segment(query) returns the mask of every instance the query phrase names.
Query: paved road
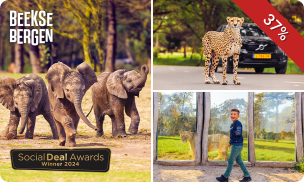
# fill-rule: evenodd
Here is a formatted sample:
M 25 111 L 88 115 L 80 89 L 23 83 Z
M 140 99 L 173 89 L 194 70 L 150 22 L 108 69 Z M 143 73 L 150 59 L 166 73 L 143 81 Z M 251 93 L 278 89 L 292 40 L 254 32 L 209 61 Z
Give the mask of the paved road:
M 228 74 L 228 85 L 214 84 L 211 80 L 211 84 L 204 84 L 204 67 L 172 66 L 153 66 L 153 90 L 246 90 L 250 91 L 251 90 L 304 90 L 304 75 L 296 74 L 281 74 L 267 73 L 257 74 L 251 71 L 241 70 L 238 71 L 238 79 L 241 83 L 241 85 L 233 85 L 233 74 Z M 223 69 L 219 68 L 215 75 L 218 80 L 222 83 L 222 70 Z

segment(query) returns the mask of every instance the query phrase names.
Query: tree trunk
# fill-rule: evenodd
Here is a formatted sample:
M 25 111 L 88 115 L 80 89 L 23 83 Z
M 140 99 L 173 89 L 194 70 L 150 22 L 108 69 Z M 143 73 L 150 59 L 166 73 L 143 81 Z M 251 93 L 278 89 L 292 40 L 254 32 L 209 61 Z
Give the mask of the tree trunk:
M 152 70 L 151 65 L 151 57 L 149 57 L 148 60 L 149 73 L 150 75 Z
M 40 63 L 39 49 L 38 45 L 36 46 L 34 46 L 30 44 L 29 46 L 30 50 L 29 49 L 30 60 L 32 71 L 32 72 L 36 74 L 37 73 L 42 73 L 44 72 L 43 68 Z
M 134 64 L 134 61 L 132 56 L 129 50 L 129 40 L 126 36 L 125 41 L 125 50 L 127 55 L 130 60 L 132 65 Z
M 279 125 L 278 120 L 278 106 L 279 106 L 277 102 L 276 109 L 276 131 L 275 138 L 275 142 L 278 142 L 278 123 Z
M 4 49 L 5 43 L 5 39 L 3 35 L 2 37 L 2 33 L 4 28 L 2 28 L 3 26 L 4 17 L 1 12 L 0 10 L 0 61 L 1 69 L 4 70 L 4 63 L 5 53 Z
M 156 41 L 155 46 L 156 50 L 158 50 L 159 44 L 159 33 L 156 33 Z
M 201 57 L 199 61 L 199 62 L 195 65 L 198 66 L 201 64 L 202 60 L 203 54 L 201 54 Z
M 19 44 L 15 43 L 15 73 L 23 73 L 24 63 L 24 49 L 23 44 Z
M 91 66 L 91 61 L 92 59 L 90 45 L 90 20 L 89 20 L 84 24 L 83 25 L 83 41 L 82 46 L 83 44 L 84 58 L 86 63 Z M 88 8 L 87 8 L 85 16 L 86 16 L 88 20 L 91 15 L 90 14 L 90 12 Z
M 184 45 L 184 58 L 186 58 L 186 45 Z
M 14 73 L 23 73 L 24 61 L 24 48 L 23 44 L 19 44 L 15 43 L 15 69 Z M 18 29 L 24 29 L 24 27 L 20 26 L 21 27 L 16 26 L 16 32 L 18 32 Z M 23 37 L 19 40 L 21 40 L 22 43 L 23 41 Z M 21 22 L 22 23 L 23 23 L 22 19 Z M 17 36 L 19 36 L 18 34 Z
M 1 69 L 4 70 L 5 55 L 4 47 L 5 45 L 5 41 L 4 37 L 0 37 L 1 39 L 0 52 L 1 58 L 0 63 L 1 61 Z M 0 33 L 1 35 L 1 31 L 0 29 Z
M 102 67 L 104 59 L 104 52 L 102 44 L 102 35 L 103 27 L 102 29 L 103 23 L 102 15 L 103 14 L 99 13 L 96 18 L 97 18 L 95 31 L 94 32 L 94 40 L 97 52 L 98 52 L 98 59 L 96 59 L 97 66 L 97 71 L 99 71 L 101 72 L 103 68 Z
M 2 39 L 2 29 L 3 25 L 4 17 L 1 12 L 0 10 L 0 55 L 1 67 L 3 71 L 4 69 L 4 44 L 5 46 L 4 41 L 5 41 L 3 37 Z
M 105 67 L 105 71 L 107 72 L 111 72 L 115 71 L 115 64 L 116 46 L 116 21 L 115 4 L 115 0 L 108 0 L 107 3 L 108 13 L 107 18 L 108 16 L 108 27 L 107 46 L 107 50 Z
M 193 38 L 192 52 L 190 60 L 192 60 L 194 52 L 195 46 L 195 38 Z
M 10 46 L 11 50 L 11 63 L 14 63 L 15 59 L 15 47 L 14 46 Z

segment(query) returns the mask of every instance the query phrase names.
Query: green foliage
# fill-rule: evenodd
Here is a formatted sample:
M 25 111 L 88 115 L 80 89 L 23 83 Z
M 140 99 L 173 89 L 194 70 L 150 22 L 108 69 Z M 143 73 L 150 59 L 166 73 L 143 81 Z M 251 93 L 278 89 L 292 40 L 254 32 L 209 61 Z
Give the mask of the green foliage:
M 291 60 L 288 60 L 287 65 L 287 69 L 286 73 L 289 74 L 304 74 L 304 71 Z M 275 68 L 265 68 L 264 71 L 266 73 L 275 73 Z
M 303 157 L 298 164 L 295 165 L 295 169 L 298 170 L 298 171 L 303 173 L 304 171 L 304 157 Z
M 158 58 L 159 51 L 157 49 L 153 49 L 153 57 L 154 59 Z
M 158 160 L 192 160 L 192 152 L 190 148 L 190 144 L 189 142 L 185 143 L 182 143 L 180 136 L 173 137 L 171 136 L 158 136 Z
M 233 17 L 233 16 L 244 17 L 246 23 L 252 22 L 249 18 L 233 1 L 227 0 L 203 0 L 189 1 L 181 0 L 183 1 L 169 0 L 154 0 L 153 25 L 153 33 L 159 33 L 159 43 L 163 46 L 169 49 L 176 47 L 180 48 L 180 41 L 186 41 L 188 45 L 192 43 L 193 39 L 196 39 L 195 45 L 201 47 L 201 40 L 204 35 L 207 31 L 215 31 L 221 24 L 225 23 L 228 16 Z M 166 34 L 166 40 L 162 37 Z M 154 37 L 154 41 L 156 41 L 156 34 Z M 175 39 L 179 41 L 169 41 Z
M 259 139 L 255 139 L 255 151 L 256 161 L 277 161 L 284 162 L 291 161 L 295 161 L 295 141 L 293 140 L 280 140 L 277 142 L 274 141 L 276 140 Z
M 170 94 L 165 94 L 159 93 L 160 102 L 159 100 L 160 105 L 160 109 L 158 123 L 158 134 L 161 136 L 172 136 L 179 135 L 178 131 L 186 131 L 190 130 L 195 133 L 196 129 L 196 103 L 194 103 L 196 96 L 196 94 L 192 92 L 173 92 Z
M 188 53 L 186 58 L 183 57 L 183 53 L 159 53 L 158 56 L 158 58 L 154 58 L 153 56 L 153 64 L 156 65 L 170 65 L 187 66 L 195 66 L 199 61 L 201 57 L 201 55 L 196 53 L 192 56 L 192 60 L 190 59 L 192 54 Z M 201 64 L 199 65 L 203 65 L 205 64 L 204 61 L 205 59 L 203 55 L 203 60 Z
M 280 139 L 278 143 L 273 140 L 259 139 L 255 139 L 255 153 L 257 161 L 278 161 L 282 162 L 291 161 L 295 161 L 295 141 L 291 141 L 281 140 Z M 190 142 L 182 143 L 180 136 L 176 137 L 158 136 L 158 160 L 192 160 L 192 152 L 190 148 Z M 248 158 L 248 142 L 247 138 L 244 138 L 244 147 L 242 151 L 242 160 L 247 162 Z M 218 151 L 208 152 L 208 160 L 210 161 L 214 160 L 214 158 L 218 157 Z M 301 168 L 304 172 L 304 159 L 301 163 Z M 224 161 L 224 158 L 222 158 L 218 161 Z M 227 154 L 230 155 L 230 150 Z
M 29 170 L 16 170 L 12 169 L 11 165 L 7 163 L 0 161 L 0 170 L 1 178 L 5 181 L 23 182 L 38 181 L 52 182 L 53 181 L 65 181 L 69 182 L 76 181 L 100 181 L 101 178 L 105 181 L 130 181 L 132 178 L 132 181 L 151 181 L 151 172 L 137 171 L 133 171 L 126 169 L 110 170 L 106 173 L 86 172 L 75 172 L 55 171 L 51 171 Z

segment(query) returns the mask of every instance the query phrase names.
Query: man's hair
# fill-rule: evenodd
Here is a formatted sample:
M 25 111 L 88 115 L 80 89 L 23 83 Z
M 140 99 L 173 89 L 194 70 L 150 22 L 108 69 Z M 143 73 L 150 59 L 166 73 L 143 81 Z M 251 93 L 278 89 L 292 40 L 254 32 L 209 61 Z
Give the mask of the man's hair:
M 235 111 L 233 112 L 238 112 L 238 116 L 240 112 L 238 109 L 231 109 L 231 112 Z

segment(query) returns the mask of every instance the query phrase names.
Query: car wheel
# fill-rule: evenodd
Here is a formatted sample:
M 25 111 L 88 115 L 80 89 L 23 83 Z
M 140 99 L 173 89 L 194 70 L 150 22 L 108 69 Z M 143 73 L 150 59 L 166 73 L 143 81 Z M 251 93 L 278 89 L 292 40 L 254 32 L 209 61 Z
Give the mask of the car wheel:
M 264 69 L 265 68 L 255 68 L 255 72 L 258 73 L 263 73 Z
M 276 74 L 285 74 L 287 69 L 287 64 L 285 67 L 281 68 L 275 68 Z

